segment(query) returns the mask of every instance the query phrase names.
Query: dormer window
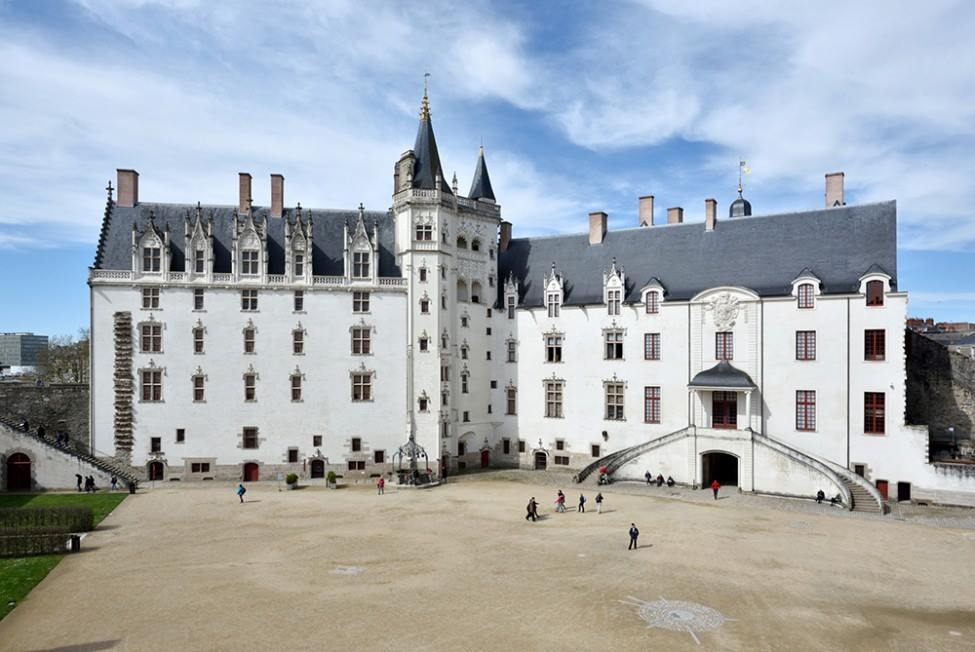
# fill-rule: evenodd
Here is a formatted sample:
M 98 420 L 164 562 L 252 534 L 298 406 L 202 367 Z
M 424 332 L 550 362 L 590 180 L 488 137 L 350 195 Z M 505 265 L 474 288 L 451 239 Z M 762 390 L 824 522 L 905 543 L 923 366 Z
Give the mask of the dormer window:
M 143 247 L 143 272 L 161 272 L 161 248 L 158 243 L 154 242 Z
M 883 281 L 877 280 L 871 280 L 866 283 L 866 306 L 884 306 L 884 285 Z
M 353 252 L 353 264 L 352 277 L 361 279 L 370 277 L 370 256 L 369 252 Z
M 803 309 L 812 309 L 814 306 L 814 300 L 815 292 L 813 284 L 809 283 L 804 283 L 798 286 L 797 294 L 798 304 L 798 308 Z
M 515 318 L 516 297 L 512 295 L 506 296 L 506 304 L 507 318 L 510 320 Z
M 608 315 L 614 316 L 620 314 L 621 304 L 621 290 L 614 290 L 612 289 L 607 291 L 607 303 Z
M 304 255 L 301 253 L 294 253 L 294 275 L 296 278 L 304 276 Z
M 658 314 L 660 305 L 659 306 L 660 298 L 659 292 L 651 291 L 646 294 L 646 314 Z
M 259 274 L 258 250 L 246 249 L 241 251 L 241 262 L 242 260 L 241 274 L 249 276 L 255 276 Z
M 194 273 L 199 274 L 203 274 L 205 270 L 205 251 L 202 249 L 195 249 L 194 252 L 193 264 L 194 268 Z
M 548 316 L 551 318 L 555 318 L 559 317 L 559 314 L 561 302 L 561 297 L 559 292 L 548 292 L 546 301 L 548 312 Z

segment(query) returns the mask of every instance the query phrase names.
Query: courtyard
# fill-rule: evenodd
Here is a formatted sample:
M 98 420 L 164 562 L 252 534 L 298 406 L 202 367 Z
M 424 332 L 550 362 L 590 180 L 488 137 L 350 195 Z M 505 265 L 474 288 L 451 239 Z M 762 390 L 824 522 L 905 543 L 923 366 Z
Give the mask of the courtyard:
M 826 506 L 802 505 L 795 509 L 730 493 L 716 502 L 699 492 L 624 486 L 605 488 L 604 514 L 595 514 L 595 487 L 586 486 L 587 513 L 574 512 L 580 488 L 555 475 L 503 472 L 467 476 L 432 490 L 388 490 L 380 497 L 371 486 L 280 491 L 275 483 L 254 483 L 240 505 L 231 484 L 159 485 L 125 501 L 84 540 L 81 553 L 67 556 L 0 625 L 1 650 L 248 650 L 252 649 L 471 650 L 797 650 L 969 650 L 975 645 L 975 585 L 971 563 L 975 555 L 975 531 L 961 527 L 939 527 L 879 517 L 855 517 Z M 532 495 L 539 500 L 541 520 L 525 522 L 525 504 Z M 553 502 L 558 487 L 567 492 L 568 513 L 554 514 Z M 639 550 L 627 551 L 630 522 L 641 528 Z

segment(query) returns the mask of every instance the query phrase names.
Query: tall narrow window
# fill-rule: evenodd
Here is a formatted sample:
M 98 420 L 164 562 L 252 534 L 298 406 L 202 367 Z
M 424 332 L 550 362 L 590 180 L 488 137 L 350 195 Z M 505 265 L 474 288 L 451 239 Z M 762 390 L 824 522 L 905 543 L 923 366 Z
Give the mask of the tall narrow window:
M 351 441 L 351 452 L 361 452 L 362 448 L 362 441 L 360 437 L 353 437 Z
M 469 393 L 469 374 L 465 373 L 461 373 L 461 391 L 464 395 Z
M 195 354 L 200 354 L 204 353 L 204 328 L 200 327 L 193 328 L 193 349 Z
M 645 386 L 645 392 L 644 419 L 645 423 L 654 424 L 659 424 L 661 416 L 660 393 L 660 386 Z
M 245 449 L 257 449 L 259 444 L 258 435 L 258 428 L 243 428 L 242 447 Z
M 814 307 L 814 286 L 809 283 L 805 283 L 798 286 L 798 308 L 803 309 L 810 309 Z
M 294 312 L 304 312 L 304 291 L 300 290 L 294 291 L 293 302 L 293 308 Z
M 193 294 L 193 309 L 198 311 L 200 310 L 204 310 L 205 303 L 204 302 L 204 289 L 194 289 Z
M 143 370 L 141 373 L 141 400 L 144 402 L 157 402 L 162 401 L 162 374 L 161 370 Z
M 561 298 L 559 293 L 555 292 L 551 292 L 547 294 L 547 301 L 548 317 L 553 318 L 559 317 Z
M 507 362 L 512 363 L 516 362 L 517 358 L 517 344 L 515 340 L 508 340 L 506 343 Z
M 162 350 L 162 324 L 158 323 L 146 323 L 141 325 L 141 352 L 146 353 L 160 353 Z
M 370 292 L 358 291 L 353 292 L 353 313 L 368 313 L 370 310 Z
M 258 311 L 258 290 L 242 290 L 241 295 L 241 307 L 242 311 Z
M 154 244 L 154 245 L 143 247 L 143 272 L 157 272 L 161 271 L 161 250 L 159 246 Z
M 796 331 L 796 360 L 805 361 L 816 360 L 816 331 Z
M 248 276 L 255 276 L 259 274 L 259 267 L 258 256 L 259 252 L 256 250 L 241 250 L 241 259 L 242 263 L 241 268 L 241 274 Z
M 719 332 L 715 334 L 716 336 L 715 360 L 732 360 L 734 357 L 733 333 L 729 332 Z
M 796 390 L 796 429 L 800 431 L 814 431 L 816 428 L 816 392 L 809 390 Z
M 294 275 L 296 278 L 304 276 L 304 253 L 294 253 Z
M 197 274 L 203 274 L 205 269 L 205 253 L 203 249 L 194 249 L 194 272 Z
M 256 401 L 256 374 L 249 373 L 244 375 L 244 401 Z
M 353 278 L 368 278 L 370 275 L 370 254 L 367 252 L 353 252 L 353 267 L 352 274 Z
M 243 341 L 244 353 L 255 353 L 256 347 L 256 332 L 254 328 L 245 328 L 243 332 Z
M 561 381 L 550 380 L 545 382 L 545 391 L 546 401 L 545 416 L 548 418 L 563 418 L 563 391 L 564 383 Z
M 193 395 L 193 402 L 205 402 L 205 379 L 203 375 L 197 374 L 192 377 Z
M 865 392 L 864 397 L 864 429 L 865 433 L 874 434 L 885 434 L 885 394 L 882 392 Z
M 619 315 L 621 308 L 621 290 L 616 289 L 607 291 L 607 301 L 608 315 Z
M 290 376 L 291 384 L 291 402 L 300 402 L 302 399 L 302 378 L 300 374 L 294 374 Z
M 645 353 L 645 360 L 660 360 L 660 333 L 646 333 L 644 337 Z
M 865 341 L 864 345 L 865 355 L 865 360 L 874 361 L 881 361 L 885 360 L 885 330 L 881 329 L 869 329 L 865 331 Z
M 624 420 L 624 387 L 623 383 L 610 382 L 605 384 L 605 420 Z
M 422 314 L 429 314 L 429 308 L 430 302 L 428 298 L 424 298 L 420 300 L 420 308 Z
M 370 328 L 366 327 L 356 327 L 352 329 L 352 354 L 357 355 L 369 355 L 371 352 Z
M 429 338 L 425 336 L 421 336 L 419 339 L 419 347 L 420 351 L 428 351 L 429 347 Z
M 878 280 L 874 280 L 866 282 L 866 306 L 884 306 L 883 282 Z
M 623 332 L 620 330 L 609 330 L 604 332 L 605 350 L 605 359 L 610 360 L 623 359 Z
M 428 271 L 426 267 L 422 267 L 420 268 L 419 269 L 419 282 L 427 282 L 427 275 Z
M 371 382 L 372 374 L 352 374 L 352 401 L 368 401 L 372 400 Z
M 516 388 L 512 387 L 506 388 L 506 415 L 516 415 Z
M 546 335 L 546 362 L 553 363 L 558 363 L 562 362 L 562 336 L 557 334 L 550 335 Z
M 514 296 L 509 296 L 506 298 L 506 302 L 507 318 L 510 320 L 514 319 L 515 315 L 516 299 Z
M 293 338 L 293 354 L 298 355 L 304 355 L 304 331 L 300 329 L 297 329 L 292 332 Z
M 647 292 L 646 299 L 646 314 L 659 314 L 659 293 L 655 291 Z
M 142 291 L 142 309 L 158 309 L 160 306 L 159 298 L 160 294 L 158 288 L 144 288 Z

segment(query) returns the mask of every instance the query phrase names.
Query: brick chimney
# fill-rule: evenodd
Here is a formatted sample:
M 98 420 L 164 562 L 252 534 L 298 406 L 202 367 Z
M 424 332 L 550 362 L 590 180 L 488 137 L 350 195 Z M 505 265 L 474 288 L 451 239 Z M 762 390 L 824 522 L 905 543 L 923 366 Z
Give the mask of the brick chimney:
M 606 212 L 593 212 L 589 214 L 589 245 L 602 244 L 607 230 L 607 224 L 608 216 Z
M 825 174 L 825 204 L 827 208 L 845 205 L 844 196 L 844 172 L 836 172 Z
M 654 199 L 654 195 L 651 195 L 639 197 L 639 226 L 653 226 Z
M 250 173 L 241 172 L 239 175 L 239 196 L 238 211 L 241 213 L 246 213 L 249 206 L 249 202 L 252 198 L 252 177 Z
M 717 210 L 717 203 L 715 199 L 711 198 L 705 200 L 705 231 L 712 231 L 715 229 Z
M 270 217 L 275 218 L 281 218 L 283 215 L 283 207 L 284 177 L 280 174 L 271 174 L 271 204 Z
M 139 202 L 138 193 L 139 172 L 129 169 L 117 169 L 117 205 L 120 207 L 133 207 Z
M 508 221 L 500 221 L 499 247 L 499 251 L 503 252 L 507 251 L 512 235 L 512 223 Z
M 680 207 L 672 207 L 667 209 L 668 224 L 678 224 L 683 222 L 683 209 Z

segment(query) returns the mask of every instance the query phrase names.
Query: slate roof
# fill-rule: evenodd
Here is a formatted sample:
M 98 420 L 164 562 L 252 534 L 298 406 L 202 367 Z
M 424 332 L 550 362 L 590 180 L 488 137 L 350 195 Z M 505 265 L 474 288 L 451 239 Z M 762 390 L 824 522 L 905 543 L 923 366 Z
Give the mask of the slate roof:
M 521 306 L 542 306 L 544 276 L 555 262 L 558 273 L 564 276 L 564 304 L 569 305 L 590 305 L 603 303 L 603 270 L 609 268 L 614 257 L 624 268 L 626 279 L 626 302 L 639 302 L 641 289 L 655 276 L 666 289 L 665 300 L 686 300 L 707 289 L 720 286 L 744 286 L 763 296 L 785 296 L 791 292 L 791 282 L 804 267 L 816 270 L 826 294 L 856 292 L 860 277 L 875 264 L 891 276 L 891 287 L 896 291 L 896 201 L 792 213 L 720 219 L 712 232 L 706 232 L 704 223 L 688 223 L 634 228 L 607 232 L 602 244 L 589 246 L 588 234 L 512 239 L 499 261 L 502 282 L 512 273 L 520 283 Z
M 470 191 L 468 195 L 469 199 L 486 199 L 495 200 L 495 197 L 486 165 L 483 147 L 481 147 Z
M 157 230 L 163 233 L 168 224 L 170 231 L 171 271 L 184 271 L 184 220 L 188 213 L 195 220 L 196 205 L 184 204 L 140 203 L 135 208 L 121 207 L 114 204 L 106 213 L 94 265 L 94 269 L 131 270 L 131 242 L 132 224 L 136 223 L 140 232 L 145 230 L 152 209 Z M 303 220 L 312 217 L 313 229 L 313 270 L 315 275 L 334 276 L 344 275 L 343 249 L 343 229 L 345 224 L 349 223 L 349 232 L 353 234 L 358 214 L 356 210 L 320 210 L 303 208 Z M 234 206 L 204 205 L 203 210 L 204 220 L 212 214 L 214 221 L 214 273 L 230 273 Z M 394 232 L 394 221 L 392 213 L 365 211 L 364 222 L 370 233 L 375 221 L 379 229 L 379 277 L 397 277 L 401 275 L 395 259 Z M 284 274 L 285 218 L 294 222 L 296 214 L 294 208 L 284 208 L 283 218 L 268 218 L 268 274 Z M 269 215 L 269 208 L 254 207 L 255 224 Z
M 702 371 L 695 375 L 688 386 L 690 387 L 709 388 L 713 387 L 733 389 L 754 389 L 756 386 L 747 373 L 736 368 L 727 361 L 723 360 L 713 367 Z
M 413 188 L 434 189 L 436 185 L 436 178 L 439 174 L 441 192 L 452 194 L 450 185 L 443 172 L 431 120 L 429 113 L 425 110 L 421 114 L 418 130 L 413 150 L 415 157 L 413 175 Z

